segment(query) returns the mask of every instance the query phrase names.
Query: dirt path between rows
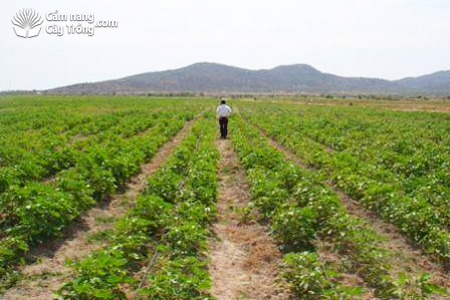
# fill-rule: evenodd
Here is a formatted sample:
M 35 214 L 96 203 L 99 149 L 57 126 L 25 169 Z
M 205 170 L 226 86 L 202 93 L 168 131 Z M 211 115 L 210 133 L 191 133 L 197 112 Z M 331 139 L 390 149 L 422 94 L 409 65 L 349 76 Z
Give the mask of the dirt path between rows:
M 140 173 L 131 179 L 123 192 L 112 195 L 108 201 L 92 209 L 81 218 L 79 222 L 68 229 L 65 237 L 50 243 L 46 243 L 33 250 L 32 255 L 40 258 L 38 263 L 23 267 L 22 272 L 25 278 L 20 283 L 0 297 L 1 300 L 22 300 L 26 299 L 45 300 L 58 299 L 52 292 L 59 288 L 64 281 L 71 277 L 71 269 L 64 264 L 67 258 L 74 259 L 82 257 L 92 251 L 101 247 L 102 243 L 96 242 L 89 238 L 97 233 L 112 228 L 113 224 L 112 220 L 125 213 L 132 205 L 135 199 L 146 186 L 146 178 L 158 169 L 165 160 L 179 144 L 187 134 L 195 119 L 186 123 L 173 139 L 162 146 L 151 160 L 142 166 Z
M 406 237 L 402 233 L 395 225 L 388 223 L 383 220 L 374 212 L 364 207 L 357 201 L 347 195 L 330 181 L 326 181 L 325 183 L 336 192 L 349 214 L 359 217 L 362 220 L 365 227 L 373 231 L 383 239 L 379 242 L 379 246 L 392 252 L 390 256 L 390 262 L 395 272 L 403 272 L 409 274 L 421 274 L 427 272 L 431 273 L 433 281 L 450 289 L 450 274 L 445 270 L 444 266 L 432 260 L 429 256 L 425 254 L 413 243 Z M 307 164 L 285 147 L 269 137 L 267 132 L 255 125 L 248 123 L 252 126 L 257 127 L 264 136 L 268 138 L 271 145 L 277 149 L 296 164 L 305 169 L 315 170 L 313 167 Z
M 211 292 L 219 300 L 255 299 L 259 300 L 272 299 L 289 299 L 289 290 L 286 284 L 280 279 L 279 272 L 281 262 L 281 254 L 274 241 L 269 235 L 266 228 L 255 221 L 242 222 L 241 209 L 247 205 L 249 200 L 248 188 L 243 170 L 239 164 L 238 159 L 229 140 L 217 140 L 216 144 L 221 154 L 219 177 L 220 183 L 218 201 L 218 221 L 214 226 L 214 231 L 217 237 L 211 244 L 210 264 L 209 269 L 213 283 Z

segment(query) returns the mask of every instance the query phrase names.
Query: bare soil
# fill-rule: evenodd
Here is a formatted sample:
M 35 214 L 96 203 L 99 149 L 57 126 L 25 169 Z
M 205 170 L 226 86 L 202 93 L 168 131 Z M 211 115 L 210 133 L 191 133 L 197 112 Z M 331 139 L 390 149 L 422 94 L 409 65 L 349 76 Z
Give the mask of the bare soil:
M 289 288 L 279 275 L 281 261 L 281 254 L 274 240 L 270 237 L 266 228 L 255 221 L 243 221 L 241 211 L 249 202 L 248 186 L 246 182 L 244 171 L 239 164 L 238 160 L 229 140 L 217 140 L 217 146 L 221 154 L 220 170 L 219 174 L 220 184 L 218 202 L 218 222 L 213 226 L 216 237 L 211 243 L 210 263 L 209 268 L 213 283 L 211 293 L 220 300 L 253 299 L 263 300 L 268 299 L 289 299 L 290 293 Z
M 89 237 L 96 233 L 112 228 L 113 222 L 98 221 L 112 219 L 125 213 L 133 204 L 135 199 L 146 186 L 146 178 L 151 174 L 156 171 L 187 134 L 194 120 L 186 123 L 179 133 L 170 141 L 163 145 L 149 162 L 141 166 L 139 174 L 132 178 L 124 190 L 111 196 L 109 200 L 88 211 L 79 221 L 68 229 L 63 238 L 42 244 L 32 251 L 31 255 L 38 258 L 38 263 L 26 266 L 21 270 L 25 279 L 4 294 L 1 300 L 23 300 L 27 299 L 46 300 L 57 299 L 53 291 L 59 288 L 64 281 L 71 277 L 71 270 L 65 263 L 67 259 L 75 259 L 83 257 L 92 251 L 101 247 L 105 243 L 93 241 Z

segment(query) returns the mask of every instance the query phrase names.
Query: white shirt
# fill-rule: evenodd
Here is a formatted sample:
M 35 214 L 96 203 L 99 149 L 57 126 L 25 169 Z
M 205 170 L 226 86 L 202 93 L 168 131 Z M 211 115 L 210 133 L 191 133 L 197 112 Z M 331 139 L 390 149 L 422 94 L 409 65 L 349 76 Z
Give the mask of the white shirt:
M 230 107 L 225 104 L 221 104 L 217 109 L 217 112 L 220 118 L 221 117 L 229 117 L 231 115 L 232 111 Z

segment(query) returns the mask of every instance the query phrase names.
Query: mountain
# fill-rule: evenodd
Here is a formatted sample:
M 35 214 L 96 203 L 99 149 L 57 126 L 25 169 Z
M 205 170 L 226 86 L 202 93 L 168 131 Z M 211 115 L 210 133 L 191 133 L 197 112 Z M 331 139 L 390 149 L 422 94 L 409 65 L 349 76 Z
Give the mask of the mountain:
M 449 94 L 450 90 L 450 71 L 441 71 L 435 73 L 418 77 L 411 77 L 402 79 L 397 81 L 399 85 L 414 92 L 421 93 L 419 92 L 425 91 L 429 93 L 442 94 Z
M 245 93 L 350 93 L 354 94 L 381 93 L 390 94 L 413 93 L 436 94 L 450 94 L 450 71 L 443 71 L 423 76 L 392 81 L 373 78 L 351 77 L 344 77 L 322 72 L 306 64 L 300 64 L 279 66 L 271 69 L 251 70 L 213 63 L 197 63 L 183 68 L 172 70 L 144 73 L 119 79 L 92 83 L 83 83 L 49 90 L 44 92 L 54 94 L 102 94 L 121 93 L 178 92 Z

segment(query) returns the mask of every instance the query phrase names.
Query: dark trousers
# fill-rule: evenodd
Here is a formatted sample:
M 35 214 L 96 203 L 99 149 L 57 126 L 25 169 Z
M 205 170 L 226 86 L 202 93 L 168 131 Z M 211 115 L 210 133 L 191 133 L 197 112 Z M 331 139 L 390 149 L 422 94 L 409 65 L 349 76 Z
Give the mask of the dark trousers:
M 220 117 L 219 120 L 220 128 L 221 138 L 225 138 L 227 137 L 227 133 L 228 119 L 227 117 Z

